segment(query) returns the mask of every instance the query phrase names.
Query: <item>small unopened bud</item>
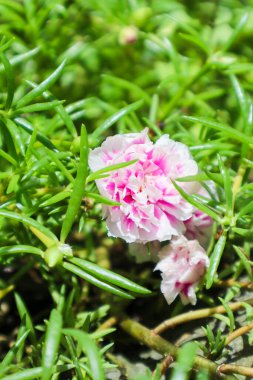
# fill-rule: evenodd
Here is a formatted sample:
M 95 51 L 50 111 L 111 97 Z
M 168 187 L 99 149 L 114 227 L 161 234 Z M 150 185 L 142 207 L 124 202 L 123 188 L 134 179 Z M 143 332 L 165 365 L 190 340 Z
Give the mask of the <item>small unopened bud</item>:
M 63 244 L 61 243 L 50 247 L 44 252 L 44 259 L 49 267 L 51 268 L 61 263 L 64 257 L 68 256 L 68 257 L 73 255 L 71 247 L 67 244 Z
M 119 43 L 122 45 L 126 45 L 130 44 L 135 43 L 138 37 L 138 29 L 134 26 L 126 26 L 120 31 L 119 38 Z

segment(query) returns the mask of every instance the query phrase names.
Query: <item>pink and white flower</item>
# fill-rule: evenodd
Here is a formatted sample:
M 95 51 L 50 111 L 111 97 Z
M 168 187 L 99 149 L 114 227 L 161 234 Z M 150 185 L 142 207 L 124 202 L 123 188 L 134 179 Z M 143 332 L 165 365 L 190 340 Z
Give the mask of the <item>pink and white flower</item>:
M 211 231 L 213 223 L 213 219 L 208 215 L 201 211 L 197 209 L 196 209 L 193 214 L 191 218 L 184 222 L 186 229 L 185 236 L 190 239 L 197 239 L 202 246 L 204 247 L 208 246 L 208 242 L 211 235 Z
M 162 278 L 161 287 L 161 291 L 170 305 L 179 294 L 183 304 L 191 303 L 192 305 L 196 304 L 196 299 L 195 288 L 205 273 L 206 269 L 209 265 L 209 259 L 204 249 L 200 245 L 197 240 L 188 240 L 183 236 L 173 239 L 170 244 L 162 248 L 159 254 L 161 261 L 156 265 L 155 270 L 160 270 Z
M 91 151 L 89 157 L 89 166 L 93 172 L 108 166 L 137 159 L 136 163 L 124 168 L 110 172 L 108 177 L 95 181 L 101 194 L 110 199 L 121 203 L 121 206 L 103 206 L 103 212 L 110 236 L 119 237 L 129 242 L 137 242 L 144 243 L 157 240 L 162 241 L 169 240 L 174 236 L 178 236 L 185 232 L 184 222 L 192 217 L 194 209 L 189 203 L 184 200 L 174 187 L 171 181 L 184 176 L 195 175 L 199 172 L 197 164 L 193 159 L 188 149 L 184 144 L 171 140 L 168 135 L 163 135 L 154 145 L 148 136 L 148 128 L 139 133 L 109 136 L 100 147 Z M 189 195 L 199 191 L 199 184 L 195 182 L 185 182 L 181 186 Z

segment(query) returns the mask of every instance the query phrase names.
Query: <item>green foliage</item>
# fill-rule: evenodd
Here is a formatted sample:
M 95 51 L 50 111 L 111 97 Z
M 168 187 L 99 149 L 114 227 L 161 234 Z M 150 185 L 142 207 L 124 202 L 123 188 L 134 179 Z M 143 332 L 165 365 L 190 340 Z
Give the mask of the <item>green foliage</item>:
M 188 145 L 200 169 L 198 176 L 179 178 L 173 185 L 187 201 L 213 218 L 215 222 L 207 250 L 210 255 L 210 264 L 206 277 L 198 287 L 198 294 L 203 303 L 219 304 L 219 295 L 227 315 L 215 314 L 216 319 L 223 320 L 232 333 L 238 322 L 226 303 L 243 292 L 243 284 L 252 281 L 253 186 L 252 181 L 253 112 L 252 95 L 253 86 L 251 41 L 253 32 L 252 0 L 243 5 L 237 0 L 215 2 L 158 1 L 34 0 L 0 0 L 0 86 L 0 261 L 1 265 L 0 298 L 5 298 L 14 317 L 9 327 L 7 318 L 0 319 L 3 328 L 12 331 L 12 347 L 8 340 L 1 353 L 0 375 L 5 380 L 33 379 L 40 378 L 57 380 L 63 371 L 67 377 L 79 380 L 102 379 L 113 365 L 108 360 L 112 330 L 97 331 L 109 312 L 108 302 L 117 317 L 136 309 L 137 318 L 151 320 L 181 312 L 181 304 L 171 309 L 155 294 L 159 286 L 150 267 L 134 265 L 127 257 L 125 246 L 107 237 L 101 209 L 102 204 L 114 206 L 119 205 L 97 193 L 95 181 L 136 162 L 132 161 L 107 167 L 90 174 L 87 163 L 89 148 L 97 147 L 109 134 L 138 132 L 148 125 L 153 141 L 165 133 Z M 215 360 L 224 354 L 224 335 L 219 330 L 216 337 L 208 325 L 205 330 L 207 344 L 201 345 L 204 355 Z M 174 378 L 188 379 L 196 348 L 185 344 L 178 359 L 178 365 L 170 372 Z M 212 180 L 216 187 L 209 197 L 187 194 L 180 186 L 181 182 L 193 180 L 201 183 Z M 37 314 L 32 305 L 38 294 L 41 298 L 41 311 Z M 252 308 L 247 303 L 244 312 L 249 324 L 252 320 Z M 159 379 L 160 365 L 153 374 L 147 369 L 146 378 Z M 235 285 L 226 291 L 220 287 L 232 280 Z M 136 296 L 144 297 L 141 304 L 130 304 Z M 207 379 L 206 371 L 200 371 L 195 378 Z M 26 282 L 30 289 L 27 297 Z
M 214 335 L 214 334 L 210 327 L 207 324 L 207 327 L 203 329 L 206 335 L 207 339 L 207 345 L 202 343 L 198 342 L 197 343 L 203 352 L 206 357 L 212 359 L 217 359 L 222 355 L 226 339 L 226 337 L 222 336 L 222 331 L 220 330 L 217 331 L 217 334 Z
M 73 184 L 73 188 L 66 214 L 61 230 L 60 239 L 64 242 L 74 222 L 76 214 L 80 207 L 83 197 L 85 193 L 85 187 L 88 167 L 88 141 L 87 132 L 84 126 L 81 127 L 80 152 L 80 161 L 77 169 L 77 173 L 75 181 Z
M 46 380 L 50 379 L 53 373 L 53 367 L 56 356 L 58 352 L 61 337 L 62 323 L 62 318 L 61 314 L 57 309 L 53 309 L 50 314 L 50 315 L 46 332 L 44 345 L 42 357 L 42 367 L 43 369 L 42 380 Z
M 208 269 L 207 278 L 207 282 L 206 286 L 208 290 L 212 285 L 215 279 L 215 277 L 214 277 L 216 273 L 225 247 L 227 236 L 226 232 L 224 232 L 219 239 L 216 244 L 212 253 L 210 260 L 210 265 Z

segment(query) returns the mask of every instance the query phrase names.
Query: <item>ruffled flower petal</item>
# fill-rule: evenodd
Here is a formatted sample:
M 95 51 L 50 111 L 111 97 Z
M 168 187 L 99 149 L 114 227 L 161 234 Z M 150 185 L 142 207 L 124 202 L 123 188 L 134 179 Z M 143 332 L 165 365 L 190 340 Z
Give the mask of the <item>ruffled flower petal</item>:
M 168 135 L 163 135 L 154 145 L 148 136 L 148 131 L 146 127 L 142 132 L 108 137 L 100 147 L 91 151 L 89 157 L 89 164 L 92 171 L 96 171 L 107 166 L 138 159 L 136 163 L 112 172 L 105 178 L 96 181 L 97 187 L 102 195 L 114 201 L 120 202 L 121 206 L 103 206 L 103 212 L 110 236 L 119 237 L 128 242 L 145 243 L 158 240 L 162 241 L 169 240 L 174 236 L 178 236 L 186 230 L 184 222 L 190 219 L 193 215 L 194 208 L 184 200 L 174 187 L 171 181 L 180 177 L 198 174 L 198 168 L 188 149 L 184 144 L 171 140 Z M 182 188 L 190 194 L 199 190 L 199 184 L 195 182 L 181 182 Z
M 161 290 L 168 303 L 171 304 L 178 295 L 179 295 L 184 304 L 190 303 L 194 305 L 196 301 L 195 287 L 204 275 L 209 264 L 209 259 L 204 249 L 200 245 L 197 240 L 188 240 L 183 236 L 173 239 L 170 244 L 162 248 L 162 249 L 159 253 L 160 260 L 154 269 L 161 271 L 162 280 L 161 285 Z

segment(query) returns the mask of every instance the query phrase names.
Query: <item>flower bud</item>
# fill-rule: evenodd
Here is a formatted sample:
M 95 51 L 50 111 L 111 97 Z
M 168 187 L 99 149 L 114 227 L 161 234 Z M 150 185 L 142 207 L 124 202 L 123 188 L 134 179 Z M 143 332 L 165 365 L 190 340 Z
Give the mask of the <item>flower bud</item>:
M 122 45 L 126 45 L 130 44 L 135 43 L 138 37 L 138 29 L 134 26 L 125 26 L 120 32 L 119 39 L 119 43 Z
M 65 256 L 73 256 L 71 247 L 67 244 L 63 244 L 61 243 L 52 246 L 48 248 L 47 249 L 44 253 L 44 259 L 49 267 L 51 268 L 57 265 L 61 264 L 62 261 Z

